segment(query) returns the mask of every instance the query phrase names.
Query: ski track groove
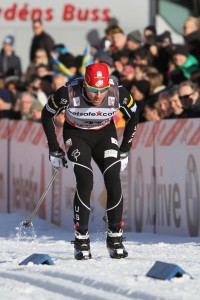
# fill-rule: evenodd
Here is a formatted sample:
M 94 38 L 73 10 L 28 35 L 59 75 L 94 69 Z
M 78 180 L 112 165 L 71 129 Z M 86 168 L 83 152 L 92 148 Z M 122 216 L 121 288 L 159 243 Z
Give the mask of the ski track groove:
M 31 275 L 26 271 L 22 273 L 22 270 L 12 271 L 14 270 L 3 272 L 5 271 L 0 271 L 0 277 L 13 280 L 20 282 L 24 282 L 28 283 L 33 286 L 45 290 L 54 294 L 59 294 L 63 296 L 69 296 L 73 299 L 77 299 L 81 300 L 85 299 L 86 295 L 84 289 L 85 285 L 87 288 L 87 300 L 102 300 L 111 299 L 111 294 L 109 293 L 115 294 L 115 299 L 118 300 L 132 299 L 151 300 L 159 299 L 152 295 L 139 291 L 134 291 L 132 292 L 129 290 L 118 287 L 118 286 L 95 280 L 87 277 L 82 276 L 78 276 L 71 274 L 56 272 L 43 271 L 39 273 L 31 269 Z M 55 279 L 59 279 L 59 283 L 55 283 Z M 71 283 L 73 283 L 74 288 L 71 288 Z M 101 296 L 96 294 L 100 292 Z M 158 298 L 162 300 L 166 298 Z M 88 292 L 88 288 L 90 290 L 88 294 Z

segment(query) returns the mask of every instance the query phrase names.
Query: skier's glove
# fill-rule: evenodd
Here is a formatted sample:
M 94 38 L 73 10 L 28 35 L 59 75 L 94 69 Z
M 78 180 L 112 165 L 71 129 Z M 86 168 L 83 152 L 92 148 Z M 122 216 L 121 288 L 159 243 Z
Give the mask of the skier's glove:
M 128 154 L 130 153 L 126 152 L 120 152 L 121 167 L 121 171 L 120 169 L 121 172 L 124 171 L 128 163 Z
M 58 150 L 60 151 L 51 152 L 50 150 L 49 154 L 49 158 L 51 165 L 52 163 L 53 168 L 58 169 L 63 168 L 61 167 L 66 167 L 66 168 L 68 167 L 67 162 L 66 156 L 65 152 L 61 149 Z

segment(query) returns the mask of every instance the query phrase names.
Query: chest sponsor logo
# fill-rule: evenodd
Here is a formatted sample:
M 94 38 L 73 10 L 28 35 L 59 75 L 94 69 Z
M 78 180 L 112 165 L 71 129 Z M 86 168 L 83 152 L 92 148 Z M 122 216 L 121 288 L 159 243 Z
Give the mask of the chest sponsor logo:
M 100 111 L 93 111 L 95 112 L 90 111 L 86 111 L 80 112 L 82 111 L 76 111 L 68 110 L 68 114 L 69 113 L 74 116 L 79 117 L 100 117 L 98 118 L 105 117 L 111 117 L 113 116 L 115 112 L 110 112 L 102 111 L 98 110 Z

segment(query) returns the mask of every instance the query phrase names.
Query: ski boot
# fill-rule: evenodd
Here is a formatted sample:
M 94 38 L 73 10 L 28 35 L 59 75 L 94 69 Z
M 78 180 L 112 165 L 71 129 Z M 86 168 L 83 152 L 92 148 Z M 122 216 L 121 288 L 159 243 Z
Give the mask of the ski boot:
M 124 258 L 128 256 L 128 253 L 124 246 L 122 242 L 123 242 L 124 239 L 122 235 L 123 235 L 123 231 L 120 227 L 120 229 L 108 229 L 107 234 L 107 241 L 106 239 L 107 248 L 111 258 L 115 258 L 117 259 Z
M 89 259 L 93 256 L 91 256 L 90 246 L 90 242 L 89 235 L 88 231 L 84 230 L 78 230 L 80 231 L 75 230 L 75 240 L 71 242 L 74 244 L 74 256 L 76 260 L 84 260 Z

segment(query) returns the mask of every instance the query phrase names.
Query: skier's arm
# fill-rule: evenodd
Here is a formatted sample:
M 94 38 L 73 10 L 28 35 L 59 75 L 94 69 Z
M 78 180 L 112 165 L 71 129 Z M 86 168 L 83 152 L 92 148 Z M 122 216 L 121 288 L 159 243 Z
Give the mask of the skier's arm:
M 130 94 L 123 86 L 119 86 L 120 111 L 121 111 L 126 121 L 125 129 L 124 130 L 123 139 L 120 147 L 120 151 L 123 152 L 129 152 L 131 148 L 133 139 L 136 131 L 137 125 L 139 121 L 139 115 L 137 110 L 137 106 L 133 98 Z
M 60 148 L 57 139 L 53 117 L 57 115 L 63 108 L 67 106 L 68 102 L 68 94 L 67 89 L 66 87 L 62 87 L 55 92 L 56 93 L 51 94 L 46 105 L 44 107 L 42 111 L 42 124 L 47 138 L 49 149 L 50 152 L 54 152 L 59 151 Z

